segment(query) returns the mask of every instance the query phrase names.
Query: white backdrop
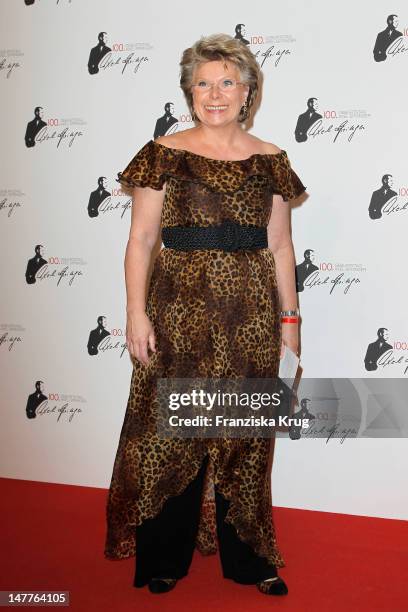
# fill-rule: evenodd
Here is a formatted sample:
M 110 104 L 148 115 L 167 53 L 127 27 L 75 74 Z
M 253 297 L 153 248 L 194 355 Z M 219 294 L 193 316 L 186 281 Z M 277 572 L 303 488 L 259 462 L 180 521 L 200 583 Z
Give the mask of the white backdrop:
M 291 1 L 278 5 L 264 1 L 221 3 L 211 0 L 196 5 L 183 0 L 166 3 L 140 4 L 130 0 L 36 0 L 28 7 L 23 0 L 1 0 L 0 80 L 3 122 L 1 143 L 0 200 L 2 291 L 0 322 L 0 364 L 2 377 L 1 476 L 107 488 L 127 401 L 132 366 L 125 344 L 125 291 L 123 261 L 130 221 L 130 202 L 114 180 L 138 149 L 150 139 L 167 102 L 174 103 L 175 129 L 192 127 L 178 82 L 180 54 L 201 36 L 221 31 L 234 35 L 237 23 L 265 73 L 262 102 L 250 131 L 286 150 L 293 167 L 307 187 L 308 199 L 293 210 L 293 235 L 298 265 L 306 249 L 313 249 L 318 270 L 299 295 L 302 315 L 302 366 L 307 377 L 406 377 L 408 339 L 406 330 L 405 245 L 408 216 L 405 141 L 408 135 L 405 78 L 408 62 L 408 13 L 405 2 L 342 2 L 333 21 L 323 0 Z M 275 505 L 407 519 L 407 439 L 294 440 L 278 438 L 273 471 L 273 501 Z M 388 328 L 389 357 L 374 371 L 366 371 L 363 360 L 369 343 L 375 342 L 380 327 Z M 378 33 L 387 27 L 387 15 L 397 13 L 401 36 L 390 46 L 383 62 L 374 61 L 373 50 Z M 393 191 L 380 219 L 370 219 L 368 209 L 373 192 L 381 187 L 384 174 L 392 175 Z M 297 117 L 306 111 L 308 98 L 316 98 L 318 118 L 304 143 L 295 140 Z M 102 58 L 97 75 L 87 72 L 90 49 L 97 45 L 99 32 L 105 32 L 111 53 Z M 87 342 L 99 316 L 105 316 L 109 334 L 96 355 L 88 355 Z M 88 216 L 88 200 L 103 175 L 110 198 L 102 204 L 97 217 Z M 27 284 L 25 274 L 36 245 L 42 245 L 46 264 L 37 274 L 36 283 Z M 46 126 L 37 134 L 34 148 L 26 146 L 24 138 L 36 107 L 41 107 Z M 36 418 L 27 418 L 26 403 L 38 380 L 47 399 L 37 409 Z

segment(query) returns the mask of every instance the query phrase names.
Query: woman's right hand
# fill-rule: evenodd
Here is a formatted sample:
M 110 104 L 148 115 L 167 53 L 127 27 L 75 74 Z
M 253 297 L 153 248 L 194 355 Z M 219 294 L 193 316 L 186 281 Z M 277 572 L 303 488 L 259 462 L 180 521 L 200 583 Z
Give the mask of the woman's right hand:
M 148 349 L 149 348 L 154 352 L 156 352 L 155 339 L 155 335 L 153 327 L 148 317 L 144 311 L 140 313 L 127 313 L 126 336 L 126 341 L 128 350 L 131 356 L 135 357 L 139 361 L 145 365 L 148 365 L 149 360 Z

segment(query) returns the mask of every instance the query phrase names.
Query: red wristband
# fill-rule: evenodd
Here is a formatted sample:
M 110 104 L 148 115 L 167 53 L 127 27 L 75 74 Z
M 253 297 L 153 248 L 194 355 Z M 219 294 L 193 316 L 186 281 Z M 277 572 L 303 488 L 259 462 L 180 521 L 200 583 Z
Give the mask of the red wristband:
M 298 323 L 299 318 L 297 317 L 281 317 L 281 322 L 284 323 Z

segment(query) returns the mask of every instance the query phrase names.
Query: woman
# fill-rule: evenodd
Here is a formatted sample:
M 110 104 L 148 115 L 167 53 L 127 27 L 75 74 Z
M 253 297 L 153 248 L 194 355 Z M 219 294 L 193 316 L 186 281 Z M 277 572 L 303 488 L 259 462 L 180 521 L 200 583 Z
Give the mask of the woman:
M 117 559 L 136 555 L 135 587 L 148 586 L 154 594 L 171 590 L 179 579 L 187 575 L 195 545 L 204 553 L 215 552 L 217 538 L 224 577 L 242 584 L 255 584 L 264 594 L 287 594 L 288 588 L 276 571 L 285 564 L 276 543 L 271 514 L 268 464 L 270 449 L 270 439 L 160 439 L 157 433 L 155 395 L 157 378 L 221 377 L 240 378 L 277 377 L 282 344 L 298 351 L 298 317 L 288 201 L 306 190 L 291 166 L 285 151 L 242 130 L 256 100 L 260 75 L 258 63 L 246 45 L 224 33 L 203 38 L 182 54 L 180 83 L 197 126 L 144 144 L 118 179 L 133 190 L 132 220 L 125 261 L 127 296 L 127 344 L 134 365 L 129 398 L 115 461 L 107 506 L 108 527 L 105 556 Z M 156 258 L 147 292 L 148 270 L 161 228 L 164 247 Z

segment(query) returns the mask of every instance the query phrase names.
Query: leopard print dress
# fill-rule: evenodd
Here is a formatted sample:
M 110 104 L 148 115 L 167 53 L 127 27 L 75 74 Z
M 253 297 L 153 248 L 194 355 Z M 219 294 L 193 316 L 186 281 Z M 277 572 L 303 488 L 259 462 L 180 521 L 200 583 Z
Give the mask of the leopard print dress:
M 195 477 L 206 454 L 210 457 L 206 474 L 196 546 L 204 555 L 217 551 L 214 486 L 230 503 L 226 520 L 234 526 L 240 539 L 250 545 L 256 553 L 278 567 L 286 565 L 277 545 L 271 513 L 270 480 L 270 438 L 160 439 L 155 426 L 155 390 L 157 378 L 222 377 L 277 377 L 281 339 L 279 298 L 272 251 L 266 248 L 231 252 L 213 249 L 188 252 L 163 247 L 154 263 L 147 298 L 146 312 L 155 330 L 156 348 L 146 367 L 134 358 L 129 397 L 118 445 L 107 502 L 107 530 L 104 554 L 106 558 L 123 559 L 135 555 L 135 526 L 157 515 L 168 498 L 180 494 Z M 286 202 L 299 195 L 306 189 L 292 167 L 284 149 L 276 154 L 255 154 L 244 160 L 234 161 L 215 160 L 188 151 L 173 149 L 151 140 L 141 148 L 117 179 L 126 187 L 141 186 L 161 190 L 166 183 L 161 226 L 191 225 L 206 226 L 229 220 L 246 225 L 266 226 L 270 217 L 273 193 L 280 194 Z

